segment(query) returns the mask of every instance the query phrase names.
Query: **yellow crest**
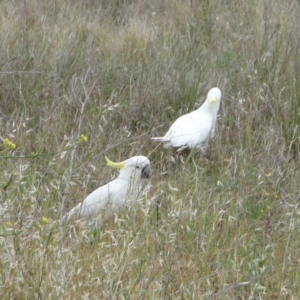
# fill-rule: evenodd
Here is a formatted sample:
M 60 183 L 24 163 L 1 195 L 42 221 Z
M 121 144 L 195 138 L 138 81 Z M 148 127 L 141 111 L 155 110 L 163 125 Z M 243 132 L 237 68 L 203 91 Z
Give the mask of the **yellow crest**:
M 212 97 L 209 102 L 210 105 L 213 105 L 217 100 L 217 98 L 216 97 Z
M 113 168 L 117 168 L 120 169 L 124 168 L 125 164 L 125 162 L 113 162 L 110 160 L 109 159 L 106 155 L 105 158 L 108 166 L 109 166 Z

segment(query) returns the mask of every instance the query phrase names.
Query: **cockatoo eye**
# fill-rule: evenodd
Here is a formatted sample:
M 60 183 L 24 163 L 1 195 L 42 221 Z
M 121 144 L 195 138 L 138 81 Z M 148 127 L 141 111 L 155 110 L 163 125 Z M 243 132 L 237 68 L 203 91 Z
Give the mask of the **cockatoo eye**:
M 139 166 L 136 166 L 137 169 L 139 169 Z

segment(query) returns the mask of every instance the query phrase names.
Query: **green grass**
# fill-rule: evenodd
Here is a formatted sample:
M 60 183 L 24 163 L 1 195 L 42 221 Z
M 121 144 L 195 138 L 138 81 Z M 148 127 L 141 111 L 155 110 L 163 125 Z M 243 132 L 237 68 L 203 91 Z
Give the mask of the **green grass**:
M 0 145 L 0 299 L 296 299 L 300 298 L 299 275 L 300 250 L 299 233 L 299 102 L 300 96 L 299 1 L 216 1 L 43 1 L 25 0 L 20 2 L 4 1 L 0 3 L 0 139 L 8 138 L 17 148 Z M 93 190 L 118 175 L 106 166 L 104 154 L 117 162 L 138 154 L 148 156 L 152 165 L 152 176 L 141 200 L 131 211 L 124 210 L 114 217 L 90 229 L 74 224 L 59 226 L 56 220 Z M 169 159 L 172 154 L 149 139 L 164 134 L 176 118 L 199 107 L 210 88 L 216 86 L 223 91 L 216 134 L 205 158 L 196 153 L 173 166 Z M 88 137 L 88 142 L 79 142 L 82 133 Z

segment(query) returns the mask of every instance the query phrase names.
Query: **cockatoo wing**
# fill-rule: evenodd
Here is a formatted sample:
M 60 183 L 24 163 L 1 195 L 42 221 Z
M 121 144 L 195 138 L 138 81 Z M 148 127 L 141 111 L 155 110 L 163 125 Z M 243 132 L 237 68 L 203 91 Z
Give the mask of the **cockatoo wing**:
M 168 148 L 172 146 L 172 138 L 176 135 L 182 135 L 182 129 L 184 125 L 186 118 L 189 114 L 179 117 L 179 118 L 173 123 L 167 133 L 162 137 L 153 137 L 150 139 L 158 141 L 163 142 L 164 148 Z
M 63 221 L 68 221 L 72 216 L 76 216 L 76 218 L 89 218 L 97 214 L 100 210 L 106 206 L 109 201 L 111 195 L 109 185 L 110 187 L 110 183 L 100 187 L 94 191 L 85 198 L 83 202 L 82 202 L 77 205 L 72 209 L 64 216 Z
M 212 129 L 213 121 L 213 116 L 204 112 L 200 111 L 195 111 L 183 116 L 176 120 L 169 130 L 165 136 L 165 140 L 170 142 L 166 145 L 163 145 L 166 149 L 169 145 L 176 148 L 178 147 L 187 146 L 191 148 L 200 148 L 208 139 Z
M 64 217 L 64 221 L 68 221 L 72 216 L 76 216 L 76 218 L 83 218 L 87 219 L 92 217 L 98 214 L 104 208 L 109 205 L 113 209 L 123 206 L 126 200 L 126 196 L 129 188 L 129 184 L 125 182 L 121 179 L 116 179 L 111 182 L 97 189 L 87 196 L 84 201 L 80 203 L 68 212 Z

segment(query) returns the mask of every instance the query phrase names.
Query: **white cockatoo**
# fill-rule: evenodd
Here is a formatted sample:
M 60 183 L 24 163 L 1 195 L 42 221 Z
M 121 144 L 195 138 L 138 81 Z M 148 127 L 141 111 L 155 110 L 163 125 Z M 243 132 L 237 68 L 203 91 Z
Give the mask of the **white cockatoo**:
M 122 162 L 115 163 L 111 161 L 106 157 L 107 165 L 111 167 L 121 169 L 118 178 L 97 189 L 90 194 L 80 203 L 68 212 L 61 220 L 63 223 L 68 221 L 72 218 L 81 219 L 90 219 L 100 213 L 102 209 L 109 209 L 109 213 L 117 210 L 124 206 L 130 206 L 137 200 L 140 195 L 143 185 L 145 179 L 150 177 L 150 162 L 148 158 L 144 156 L 135 156 Z
M 221 92 L 219 88 L 215 87 L 210 90 L 205 101 L 200 108 L 192 112 L 179 117 L 171 126 L 165 136 L 161 137 L 154 137 L 151 139 L 163 142 L 164 148 L 180 148 L 179 150 L 186 148 L 195 149 L 205 152 L 210 137 L 214 136 L 215 125 L 220 104 L 221 96 Z

